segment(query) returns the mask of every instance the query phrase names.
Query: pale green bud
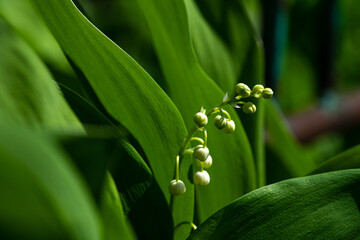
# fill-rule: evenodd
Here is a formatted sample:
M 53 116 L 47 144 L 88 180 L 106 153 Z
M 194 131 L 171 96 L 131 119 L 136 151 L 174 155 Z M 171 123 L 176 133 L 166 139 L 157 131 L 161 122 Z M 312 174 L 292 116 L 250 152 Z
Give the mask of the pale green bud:
M 227 123 L 227 119 L 220 115 L 217 115 L 214 119 L 214 124 L 216 127 L 217 128 L 221 130 L 221 129 L 225 128 Z
M 262 92 L 262 96 L 264 99 L 268 99 L 272 97 L 273 96 L 273 92 L 271 88 L 265 88 Z
M 212 158 L 210 154 L 204 162 L 202 162 L 197 159 L 196 162 L 199 167 L 201 167 L 201 163 L 202 163 L 204 168 L 210 168 L 212 165 Z
M 245 113 L 247 114 L 251 114 L 256 112 L 256 107 L 253 103 L 249 102 L 248 102 L 244 104 L 242 108 Z
M 249 97 L 251 93 L 251 89 L 245 84 L 243 83 L 239 83 L 235 86 L 235 90 L 238 95 L 243 98 Z
M 207 114 L 201 113 L 203 112 L 200 112 L 196 113 L 193 119 L 195 123 L 198 127 L 203 127 L 208 123 L 208 119 L 206 115 Z
M 228 121 L 227 119 L 227 122 L 226 127 L 222 130 L 226 133 L 233 133 L 235 130 L 235 124 L 233 120 Z
M 260 98 L 263 90 L 264 90 L 264 87 L 261 85 L 255 85 L 252 90 L 251 92 L 251 96 L 255 97 L 256 98 Z
M 210 180 L 210 177 L 208 173 L 204 170 L 203 171 L 199 171 L 194 174 L 193 180 L 195 185 L 205 186 L 209 184 Z
M 203 147 L 203 145 L 197 145 L 194 150 L 193 155 L 194 158 L 199 160 L 203 162 L 208 158 L 209 154 L 209 149 L 207 147 Z
M 175 195 L 181 195 L 185 193 L 186 189 L 185 184 L 180 180 L 176 181 L 178 180 L 175 180 L 175 179 L 171 181 L 169 185 L 169 190 L 170 194 Z

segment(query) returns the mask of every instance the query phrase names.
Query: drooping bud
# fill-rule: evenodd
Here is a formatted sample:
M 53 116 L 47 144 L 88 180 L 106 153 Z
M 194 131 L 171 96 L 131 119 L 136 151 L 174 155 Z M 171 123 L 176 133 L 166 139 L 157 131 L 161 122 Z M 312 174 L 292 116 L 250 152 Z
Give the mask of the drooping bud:
M 170 194 L 175 195 L 181 195 L 185 193 L 186 189 L 185 184 L 180 180 L 176 181 L 178 180 L 175 180 L 175 179 L 171 181 L 169 185 L 169 190 Z
M 221 129 L 225 128 L 227 123 L 227 119 L 224 117 L 220 115 L 217 115 L 214 119 L 214 123 L 215 127 L 221 130 Z
M 273 96 L 273 92 L 271 88 L 265 88 L 262 92 L 261 96 L 265 99 L 268 99 L 272 97 Z
M 238 95 L 243 98 L 249 97 L 251 93 L 251 89 L 245 84 L 243 83 L 239 83 L 235 86 L 235 90 Z
M 206 115 L 207 114 L 201 113 L 203 112 L 199 112 L 195 114 L 193 119 L 195 123 L 199 128 L 203 127 L 208 123 L 208 119 Z
M 212 165 L 212 158 L 210 154 L 204 162 L 202 162 L 197 159 L 196 162 L 199 167 L 201 167 L 201 163 L 202 163 L 204 168 L 210 168 Z
M 256 107 L 253 103 L 249 102 L 248 102 L 244 104 L 242 108 L 244 112 L 244 113 L 249 114 L 255 113 L 256 111 Z
M 251 96 L 252 96 L 256 98 L 260 98 L 263 90 L 264 90 L 264 89 L 263 85 L 255 85 L 252 90 L 251 92 Z
M 226 127 L 222 130 L 226 133 L 233 133 L 235 130 L 235 124 L 233 120 L 227 120 L 227 122 Z
M 209 149 L 207 147 L 203 147 L 203 145 L 197 145 L 194 150 L 193 155 L 194 158 L 199 160 L 203 162 L 208 158 L 209 154 Z
M 204 170 L 203 171 L 199 171 L 194 174 L 193 180 L 195 185 L 205 186 L 209 184 L 210 180 L 210 177 L 208 173 Z

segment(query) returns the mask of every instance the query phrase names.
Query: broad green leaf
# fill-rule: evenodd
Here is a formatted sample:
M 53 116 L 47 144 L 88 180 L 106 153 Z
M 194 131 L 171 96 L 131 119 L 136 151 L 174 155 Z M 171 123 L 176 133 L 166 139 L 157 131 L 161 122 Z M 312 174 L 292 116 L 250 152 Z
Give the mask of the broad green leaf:
M 67 104 L 48 70 L 44 64 L 29 46 L 14 34 L 4 22 L 0 19 L 0 74 L 1 78 L 0 81 L 1 85 L 0 92 L 0 122 L 9 122 L 21 124 L 39 128 L 49 128 L 55 130 L 72 130 L 81 131 L 82 128 L 80 123 Z
M 81 14 L 70 0 L 45 2 L 38 0 L 31 0 L 54 36 L 62 48 L 84 74 L 98 97 L 108 113 L 128 129 L 139 142 L 145 153 L 155 177 L 168 200 L 169 198 L 168 185 L 173 176 L 175 161 L 175 156 L 186 134 L 186 130 L 181 117 L 175 106 L 167 96 L 146 72 L 127 54 L 104 35 Z M 184 200 L 188 207 L 184 209 L 181 214 L 190 218 L 192 217 L 192 203 L 193 195 L 189 185 L 189 193 Z
M 218 36 L 211 28 L 201 14 L 196 4 L 191 0 L 184 0 L 188 11 L 191 36 L 195 52 L 201 66 L 204 70 L 221 88 L 225 92 L 232 91 L 236 82 L 236 73 L 229 51 L 222 41 Z
M 193 127 L 193 115 L 200 110 L 201 106 L 208 110 L 220 104 L 225 94 L 204 72 L 197 61 L 190 38 L 187 13 L 184 1 L 150 0 L 137 0 L 147 19 L 152 34 L 153 40 L 169 89 L 172 98 L 177 105 L 183 117 L 188 128 Z M 213 159 L 213 166 L 208 170 L 211 177 L 211 183 L 205 187 L 197 187 L 197 206 L 200 223 L 213 213 L 230 202 L 234 199 L 255 188 L 255 177 L 254 164 L 250 147 L 242 125 L 234 110 L 227 108 L 236 124 L 235 134 L 227 135 L 217 130 L 212 124 L 212 118 L 207 127 L 209 139 L 208 145 Z
M 288 180 L 258 189 L 244 196 L 222 209 L 212 216 L 192 234 L 188 239 L 249 239 L 274 239 L 278 240 L 285 239 L 359 239 L 360 233 L 360 219 L 359 208 L 360 192 L 359 188 L 360 180 L 360 169 L 335 172 Z
M 28 130 L 22 127 L 13 125 L 1 125 L 0 148 L 0 233 L 2 239 L 102 239 L 102 233 L 100 221 L 93 201 L 83 181 L 69 161 L 49 137 Z
M 276 102 L 272 101 L 273 102 L 266 102 L 265 106 L 266 114 L 266 120 L 267 128 L 269 136 L 269 146 L 274 152 L 277 156 L 281 162 L 281 164 L 286 170 L 288 172 L 290 177 L 298 177 L 306 175 L 315 169 L 315 163 L 304 154 L 302 149 L 298 142 L 294 138 L 289 131 L 283 126 L 286 126 L 285 118 L 277 107 Z M 268 163 L 273 164 L 272 161 Z
M 123 209 L 116 185 L 111 175 L 107 173 L 105 183 L 102 196 L 101 207 L 101 212 L 105 230 L 105 240 L 117 240 L 122 239 L 126 240 L 131 239 L 136 239 L 129 227 L 126 223 L 124 214 Z
M 355 168 L 360 168 L 360 157 L 359 159 L 360 151 L 360 145 L 358 145 L 345 151 L 344 152 L 337 155 L 325 162 L 321 165 L 314 171 L 310 174 L 314 174 L 328 172 L 332 171 L 348 169 Z

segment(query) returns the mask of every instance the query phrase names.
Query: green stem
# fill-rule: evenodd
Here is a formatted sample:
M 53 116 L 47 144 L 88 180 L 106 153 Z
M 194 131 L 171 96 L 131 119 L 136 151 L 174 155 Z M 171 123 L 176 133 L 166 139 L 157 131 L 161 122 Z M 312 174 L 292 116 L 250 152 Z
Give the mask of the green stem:
M 187 147 L 191 140 L 194 139 L 193 136 L 199 128 L 196 125 L 192 127 L 184 141 L 178 153 L 176 161 L 176 166 L 180 166 L 185 153 L 187 153 Z M 231 103 L 234 100 L 230 100 L 220 104 L 219 106 L 213 108 L 206 114 L 207 116 L 208 117 L 215 113 L 220 111 L 220 107 Z M 170 200 L 170 211 L 173 212 L 174 208 L 174 195 L 171 195 Z M 176 180 L 180 179 L 179 178 L 179 167 L 177 167 L 176 171 L 175 176 L 176 174 Z M 206 131 L 204 128 L 204 133 L 205 137 L 204 146 L 206 146 L 207 140 L 207 136 Z M 231 116 L 224 110 L 222 110 L 226 112 L 229 117 Z M 204 109 L 201 110 L 204 111 Z
M 197 227 L 194 223 L 185 221 L 183 222 L 181 222 L 175 227 L 174 232 L 178 231 L 179 227 L 183 225 L 188 224 L 194 229 L 192 230 L 196 230 L 197 228 Z
M 203 147 L 205 148 L 207 145 L 207 133 L 206 129 L 203 129 L 204 135 L 204 140 Z
M 204 140 L 198 137 L 193 137 L 189 140 L 192 141 L 194 141 L 192 140 L 197 141 L 204 145 Z
M 179 155 L 177 155 L 176 158 L 176 181 L 179 181 Z

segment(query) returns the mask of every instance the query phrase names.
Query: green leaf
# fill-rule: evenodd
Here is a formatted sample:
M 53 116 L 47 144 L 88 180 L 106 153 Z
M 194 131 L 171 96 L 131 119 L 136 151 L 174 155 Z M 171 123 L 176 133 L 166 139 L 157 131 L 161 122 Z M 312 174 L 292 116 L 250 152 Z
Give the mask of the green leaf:
M 125 213 L 131 222 L 138 239 L 173 239 L 174 231 L 174 223 L 164 195 L 154 177 L 142 158 L 136 151 L 127 141 L 121 140 L 119 146 L 115 149 L 119 149 L 117 155 L 121 156 L 116 159 L 116 161 L 113 160 L 110 169 L 120 194 L 122 200 Z
M 122 235 L 119 227 L 126 228 L 126 226 L 122 226 L 121 216 L 123 209 L 129 221 L 132 223 L 134 231 L 139 239 L 172 239 L 174 227 L 173 220 L 165 197 L 149 168 L 134 147 L 125 139 L 117 133 L 115 128 L 111 126 L 99 126 L 87 132 L 89 136 L 85 137 L 68 136 L 61 139 L 63 145 L 82 174 L 88 185 L 93 195 L 103 210 L 104 221 L 107 222 L 114 218 L 115 222 L 109 223 L 110 225 L 105 224 L 104 228 L 107 238 L 113 238 L 122 239 Z M 108 166 L 112 174 L 112 178 L 107 172 Z M 120 202 L 120 197 L 123 203 L 115 203 L 118 198 Z M 114 214 L 110 213 L 112 208 L 114 208 Z M 117 196 L 118 189 L 121 197 Z
M 250 193 L 222 209 L 212 216 L 193 233 L 189 239 L 259 239 L 327 239 L 359 239 L 360 229 L 360 216 L 359 212 L 360 194 L 360 170 L 356 169 L 329 173 L 288 180 L 261 188 Z
M 94 134 L 87 132 L 87 136 L 59 136 L 63 147 L 71 158 L 74 163 L 85 180 L 93 196 L 97 203 L 100 201 L 104 182 L 108 166 L 110 161 L 122 156 L 118 154 L 114 154 L 117 145 L 113 138 L 109 138 L 105 132 L 116 132 L 116 129 L 112 128 L 107 129 L 99 126 L 98 131 L 103 133 L 101 135 L 93 136 Z
M 14 0 L 10 1 L 4 0 L 0 0 L 0 17 L 4 19 L 14 31 L 36 51 L 39 56 L 54 67 L 64 71 L 71 71 L 70 67 L 66 60 L 66 59 L 59 46 L 46 27 L 34 10 L 28 0 Z
M 74 168 L 70 163 L 67 158 L 58 148 L 49 137 L 45 137 L 43 134 L 32 132 L 22 127 L 10 125 L 1 125 L 0 148 L 0 234 L 2 239 L 96 239 L 102 239 L 101 226 L 95 206 L 85 185 Z
M 80 123 L 67 104 L 48 70 L 44 64 L 29 46 L 14 34 L 4 22 L 0 20 L 0 55 L 0 81 L 1 85 L 0 92 L 0 122 L 9 122 L 21 124 L 39 128 L 49 128 L 55 130 L 77 130 L 81 131 L 82 128 Z
M 124 214 L 123 209 L 116 185 L 111 175 L 107 173 L 105 183 L 102 196 L 101 206 L 101 210 L 102 218 L 104 223 L 105 231 L 105 240 L 115 240 L 122 239 L 126 240 L 131 239 L 136 239 L 129 227 L 126 223 Z
M 204 72 L 197 61 L 190 38 L 187 14 L 184 1 L 150 0 L 138 0 L 140 5 L 149 24 L 153 39 L 172 98 L 177 105 L 183 117 L 188 128 L 193 127 L 193 115 L 200 110 L 201 106 L 208 110 L 220 104 L 225 94 Z M 207 187 L 197 187 L 197 206 L 200 223 L 213 213 L 239 196 L 255 188 L 255 177 L 254 164 L 250 147 L 242 125 L 234 110 L 227 108 L 236 124 L 236 130 L 234 134 L 228 135 L 218 131 L 210 122 L 207 127 L 209 138 L 208 145 L 215 164 L 209 170 L 211 182 Z
M 128 218 L 133 225 L 139 239 L 172 239 L 173 235 L 173 220 L 165 198 L 159 186 L 147 165 L 131 144 L 119 134 L 118 130 L 114 125 L 109 126 L 101 126 L 87 127 L 88 137 L 78 137 L 72 136 L 62 137 L 62 142 L 68 152 L 86 180 L 96 200 L 100 198 L 106 237 L 108 239 L 120 239 L 131 237 L 131 235 L 123 224 L 123 210 L 114 180 L 109 173 L 106 179 L 104 189 L 102 190 L 104 178 L 109 165 L 121 195 Z M 81 110 L 81 115 L 104 124 L 111 124 L 96 108 L 73 92 L 67 91 L 77 109 Z M 106 195 L 100 195 L 101 190 Z
M 287 123 L 285 122 L 285 118 L 280 111 L 277 106 L 275 101 L 265 103 L 267 129 L 269 134 L 269 146 L 274 152 L 277 156 L 280 161 L 280 165 L 284 166 L 289 177 L 298 177 L 306 175 L 315 169 L 315 163 L 305 155 L 303 154 L 303 150 L 299 144 L 290 133 L 288 129 L 284 127 Z M 269 164 L 274 164 L 274 162 L 269 162 Z M 275 177 L 276 173 L 275 175 L 270 177 Z
M 358 145 L 345 151 L 333 157 L 321 165 L 314 171 L 310 174 L 314 174 L 328 172 L 332 171 L 348 169 L 355 168 L 360 168 L 360 160 L 359 156 L 360 152 L 360 145 Z
M 187 0 L 185 1 L 189 17 L 190 30 L 195 52 L 200 64 L 205 71 L 221 88 L 225 92 L 232 91 L 236 82 L 236 72 L 229 51 L 217 34 L 211 28 L 201 14 L 196 4 L 191 0 Z
M 56 39 L 67 54 L 84 74 L 103 105 L 108 112 L 112 116 L 130 131 L 133 136 L 138 140 L 145 153 L 155 177 L 167 199 L 171 198 L 167 186 L 173 177 L 173 172 L 175 164 L 175 156 L 186 134 L 186 130 L 181 117 L 175 106 L 167 96 L 146 72 L 127 54 L 104 35 L 81 14 L 70 0 L 62 1 L 51 1 L 45 2 L 38 0 L 31 0 Z M 192 203 L 193 195 L 189 185 L 189 193 L 184 201 L 188 207 L 180 213 L 189 218 L 192 218 Z

